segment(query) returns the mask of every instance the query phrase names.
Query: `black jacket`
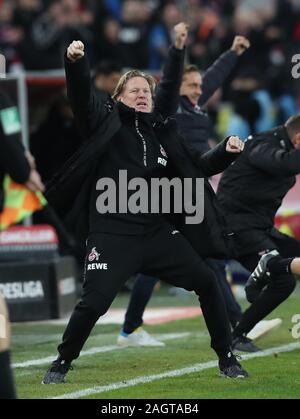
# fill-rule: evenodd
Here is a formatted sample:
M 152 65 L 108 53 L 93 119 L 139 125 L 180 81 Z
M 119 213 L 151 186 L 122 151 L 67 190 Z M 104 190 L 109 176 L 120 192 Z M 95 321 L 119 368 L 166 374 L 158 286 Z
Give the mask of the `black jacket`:
M 81 240 L 85 240 L 89 231 L 88 221 L 89 201 L 91 193 L 91 185 L 95 175 L 95 170 L 104 155 L 110 141 L 121 128 L 121 122 L 117 105 L 108 95 L 106 99 L 94 93 L 90 79 L 88 61 L 86 57 L 74 63 L 65 62 L 68 94 L 74 114 L 80 129 L 86 139 L 79 150 L 65 165 L 48 186 L 47 199 L 66 220 L 70 230 Z M 173 172 L 173 177 L 188 178 L 205 178 L 222 171 L 235 159 L 237 155 L 226 153 L 226 141 L 204 155 L 195 150 L 190 149 L 178 133 L 176 120 L 168 117 L 175 114 L 178 104 L 178 97 L 183 68 L 184 52 L 172 48 L 167 62 L 164 69 L 164 75 L 158 87 L 155 99 L 155 105 L 153 114 L 155 118 L 154 130 L 158 140 L 167 153 Z M 185 225 L 183 220 L 184 215 L 175 215 L 172 221 L 186 236 L 193 246 L 201 255 L 224 256 L 227 250 L 225 240 L 225 235 L 224 223 L 218 210 L 215 195 L 209 183 L 205 181 L 205 217 L 203 223 L 196 225 Z
M 0 90 L 0 213 L 2 210 L 4 201 L 3 186 L 3 182 L 5 174 L 9 174 L 16 183 L 24 183 L 29 179 L 30 167 L 24 154 L 25 150 L 20 140 L 20 132 L 11 131 L 12 133 L 6 130 L 10 127 L 6 127 L 5 120 L 7 112 L 13 112 L 14 115 L 17 111 L 17 107 L 16 109 L 5 92 Z
M 245 144 L 245 149 L 240 158 L 226 170 L 221 179 L 217 194 L 219 200 L 230 224 L 234 231 L 253 229 L 268 229 L 273 227 L 276 213 L 281 204 L 284 197 L 297 181 L 295 175 L 300 174 L 300 150 L 296 150 L 290 141 L 285 127 L 281 126 L 270 131 L 259 134 L 247 140 Z
M 229 75 L 237 61 L 237 54 L 234 52 L 229 50 L 220 56 L 207 71 L 203 74 L 202 83 L 202 88 L 203 90 L 198 102 L 198 107 L 195 107 L 186 96 L 181 96 L 180 99 L 178 111 L 176 117 L 178 124 L 180 134 L 197 150 L 203 153 L 210 149 L 208 142 L 211 129 L 211 123 L 207 114 L 203 109 L 203 107 L 218 88 L 220 88 L 225 80 Z

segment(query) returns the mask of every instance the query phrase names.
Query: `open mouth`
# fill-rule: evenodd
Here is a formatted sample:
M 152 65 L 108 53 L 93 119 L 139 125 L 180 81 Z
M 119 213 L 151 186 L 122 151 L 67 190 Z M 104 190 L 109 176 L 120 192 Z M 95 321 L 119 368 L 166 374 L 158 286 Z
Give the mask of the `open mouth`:
M 138 102 L 137 105 L 139 107 L 147 107 L 147 103 L 145 102 Z

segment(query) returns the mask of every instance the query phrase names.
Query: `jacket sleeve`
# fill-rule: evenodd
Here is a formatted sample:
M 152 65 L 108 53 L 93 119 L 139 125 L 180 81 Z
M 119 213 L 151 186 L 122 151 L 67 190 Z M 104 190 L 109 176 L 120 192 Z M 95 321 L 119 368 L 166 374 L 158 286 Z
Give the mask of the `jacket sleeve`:
M 21 129 L 18 131 L 15 130 L 9 133 L 4 125 L 5 112 L 13 112 L 14 115 L 17 115 L 18 111 L 16 107 L 14 107 L 6 95 L 0 92 L 0 161 L 1 171 L 10 175 L 13 180 L 18 183 L 24 183 L 28 180 L 30 172 L 30 166 L 25 156 L 25 150 L 20 140 Z
M 104 114 L 104 103 L 111 97 L 107 94 L 99 95 L 96 93 L 91 81 L 89 63 L 86 55 L 74 63 L 70 62 L 65 54 L 64 58 L 67 88 L 67 93 L 78 128 L 83 138 L 87 139 L 92 136 Z
M 280 148 L 269 140 L 260 140 L 256 143 L 253 143 L 253 145 L 249 142 L 248 158 L 251 165 L 261 170 L 270 174 L 278 176 L 283 175 L 290 176 L 300 174 L 300 150 L 296 149 L 293 149 L 289 151 Z
M 179 104 L 179 94 L 183 73 L 185 52 L 185 48 L 182 50 L 176 49 L 173 45 L 169 50 L 168 56 L 163 68 L 162 77 L 157 87 L 156 92 L 154 104 L 154 110 L 165 118 L 176 114 Z
M 230 137 L 225 139 L 215 147 L 207 152 L 203 154 L 188 146 L 188 150 L 194 162 L 204 173 L 206 177 L 212 176 L 222 172 L 238 158 L 240 154 L 238 153 L 230 153 L 226 151 L 227 142 Z
M 234 51 L 229 50 L 222 54 L 206 71 L 203 75 L 202 84 L 202 93 L 198 103 L 199 106 L 203 106 L 209 99 L 214 93 L 217 89 L 221 87 L 223 83 L 233 69 L 237 62 L 238 56 Z

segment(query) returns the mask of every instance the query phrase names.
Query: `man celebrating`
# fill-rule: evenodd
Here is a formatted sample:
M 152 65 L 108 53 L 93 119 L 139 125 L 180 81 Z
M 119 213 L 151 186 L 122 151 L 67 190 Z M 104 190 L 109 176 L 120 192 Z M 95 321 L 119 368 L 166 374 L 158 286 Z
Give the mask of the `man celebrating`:
M 242 36 L 236 36 L 230 49 L 222 54 L 205 72 L 202 76 L 196 66 L 188 65 L 184 70 L 180 88 L 179 104 L 176 115 L 179 131 L 185 140 L 188 147 L 202 154 L 210 150 L 209 141 L 211 122 L 203 108 L 218 88 L 220 88 L 235 66 L 239 57 L 251 46 L 248 39 Z M 120 346 L 164 346 L 165 344 L 153 337 L 141 327 L 143 323 L 143 315 L 158 279 L 140 274 L 138 274 L 132 290 L 130 300 L 123 325 L 117 341 Z M 209 260 L 207 262 L 218 279 L 225 302 L 231 325 L 235 327 L 242 316 L 242 310 L 233 295 L 226 278 L 224 261 Z
M 207 114 L 204 110 L 204 107 L 217 89 L 221 88 L 223 84 L 233 70 L 237 63 L 239 57 L 250 47 L 250 43 L 248 39 L 242 36 L 236 36 L 233 41 L 231 48 L 225 52 L 206 70 L 202 76 L 196 65 L 190 65 L 185 68 L 180 89 L 180 100 L 176 118 L 178 122 L 180 132 L 191 146 L 195 149 L 203 153 L 210 149 L 209 142 L 208 143 L 211 130 L 211 122 Z
M 183 67 L 185 42 L 187 37 L 187 27 L 183 23 L 175 26 L 176 42 L 170 51 L 173 67 L 167 61 L 165 71 L 168 76 L 160 83 L 154 99 L 154 81 L 152 77 L 136 70 L 128 72 L 121 77 L 114 94 L 114 102 L 108 95 L 105 101 L 102 95 L 96 95 L 91 86 L 88 63 L 82 42 L 74 41 L 68 48 L 65 62 L 68 93 L 75 116 L 82 133 L 87 140 L 75 156 L 71 159 L 54 180 L 47 195 L 51 204 L 67 214 L 69 225 L 73 222 L 84 241 L 88 235 L 82 299 L 75 308 L 58 349 L 59 355 L 43 379 L 43 384 L 54 384 L 63 383 L 72 361 L 78 357 L 82 348 L 98 318 L 106 313 L 120 288 L 130 275 L 140 272 L 150 275 L 156 275 L 171 284 L 193 290 L 198 295 L 204 317 L 212 339 L 211 345 L 218 355 L 221 375 L 233 378 L 244 378 L 248 375 L 239 364 L 231 351 L 231 335 L 225 307 L 215 277 L 195 250 L 197 242 L 190 232 L 198 231 L 197 239 L 206 228 L 206 245 L 211 248 L 222 246 L 223 236 L 213 204 L 213 198 L 207 191 L 206 206 L 207 216 L 202 224 L 189 227 L 183 236 L 177 229 L 182 224 L 182 214 L 178 214 L 180 220 L 172 222 L 160 213 L 128 212 L 117 212 L 102 213 L 96 208 L 99 180 L 109 178 L 118 186 L 119 172 L 127 169 L 128 179 L 142 178 L 150 184 L 151 180 L 168 176 L 183 178 L 203 178 L 222 170 L 234 161 L 243 149 L 243 144 L 237 137 L 230 137 L 212 151 L 203 156 L 189 153 L 177 132 L 177 128 L 170 116 L 175 115 Z M 128 193 L 128 202 L 133 194 Z M 167 164 L 160 164 L 163 159 Z
M 274 217 L 288 191 L 292 188 L 296 181 L 296 175 L 300 173 L 300 114 L 290 118 L 285 125 L 249 138 L 246 143 L 244 152 L 238 160 L 226 170 L 219 185 L 217 195 L 232 228 L 235 233 L 236 249 L 236 257 L 249 271 L 254 271 L 249 280 L 246 287 L 247 298 L 252 304 L 243 316 L 233 333 L 234 343 L 242 351 L 243 343 L 247 347 L 246 335 L 257 323 L 270 313 L 291 294 L 295 287 L 295 281 L 294 274 L 299 274 L 299 259 L 293 258 L 300 255 L 300 242 L 280 232 L 274 228 Z

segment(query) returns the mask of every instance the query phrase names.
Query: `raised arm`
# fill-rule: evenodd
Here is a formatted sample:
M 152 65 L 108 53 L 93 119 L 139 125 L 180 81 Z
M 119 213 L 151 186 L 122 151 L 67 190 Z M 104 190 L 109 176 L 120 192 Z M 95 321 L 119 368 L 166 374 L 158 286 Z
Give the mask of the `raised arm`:
M 184 23 L 180 23 L 174 27 L 175 35 L 175 42 L 174 46 L 170 47 L 166 62 L 164 64 L 162 77 L 157 87 L 155 101 L 155 111 L 162 115 L 165 118 L 169 116 L 175 115 L 179 104 L 179 94 L 183 73 L 185 53 L 185 46 L 188 34 L 188 26 Z
M 206 153 L 202 154 L 194 149 L 188 146 L 189 153 L 193 159 L 194 163 L 199 166 L 207 177 L 215 175 L 224 171 L 230 164 L 236 160 L 236 159 L 244 149 L 244 143 L 236 136 L 232 136 L 227 138 L 215 147 Z
M 202 89 L 202 93 L 200 98 L 198 102 L 199 106 L 203 106 L 210 98 L 218 88 L 220 88 L 233 69 L 237 62 L 238 57 L 242 55 L 250 46 L 250 43 L 248 39 L 242 36 L 236 36 L 230 49 L 221 55 L 206 71 L 203 75 Z
M 104 110 L 103 105 L 110 95 L 97 95 L 92 84 L 88 59 L 85 53 L 85 49 L 84 44 L 80 41 L 73 41 L 68 48 L 65 57 L 65 67 L 68 99 L 69 99 L 76 122 L 82 136 L 87 140 L 94 133 L 103 114 Z

